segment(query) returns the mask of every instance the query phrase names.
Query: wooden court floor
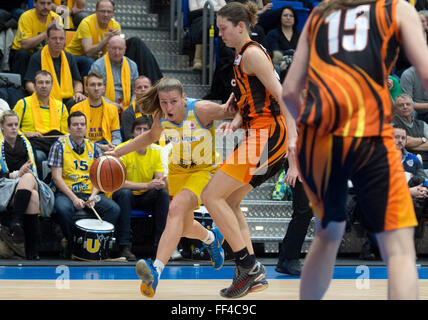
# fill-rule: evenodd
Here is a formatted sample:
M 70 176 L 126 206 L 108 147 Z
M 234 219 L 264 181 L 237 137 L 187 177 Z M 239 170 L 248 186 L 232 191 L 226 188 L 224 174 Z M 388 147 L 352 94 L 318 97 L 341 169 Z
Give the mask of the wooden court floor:
M 154 299 L 149 299 L 141 295 L 139 291 L 140 280 L 36 280 L 26 279 L 22 280 L 13 279 L 9 280 L 0 280 L 0 300 L 148 300 L 226 300 L 219 295 L 219 290 L 230 285 L 232 280 L 219 279 L 207 280 L 193 280 L 189 279 L 183 280 L 169 279 L 160 281 Z M 363 284 L 351 279 L 333 279 L 325 298 L 327 300 L 386 300 L 387 280 L 381 279 L 374 279 Z M 297 300 L 299 295 L 299 279 L 269 279 L 269 288 L 264 291 L 249 294 L 239 300 Z M 419 280 L 419 299 L 428 300 L 428 280 Z

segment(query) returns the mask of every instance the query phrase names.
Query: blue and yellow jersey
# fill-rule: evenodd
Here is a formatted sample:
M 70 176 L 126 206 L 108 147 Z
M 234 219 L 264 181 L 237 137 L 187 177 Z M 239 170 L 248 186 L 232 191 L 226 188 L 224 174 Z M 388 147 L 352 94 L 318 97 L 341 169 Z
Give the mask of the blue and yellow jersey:
M 199 100 L 186 98 L 187 103 L 186 108 L 186 114 L 182 123 L 178 125 L 173 123 L 166 119 L 161 119 L 161 125 L 164 130 L 163 134 L 168 141 L 172 144 L 172 149 L 168 159 L 169 165 L 169 174 L 177 174 L 197 171 L 202 170 L 212 170 L 216 168 L 215 135 L 215 128 L 213 122 L 207 127 L 203 127 L 198 118 L 195 111 L 195 103 Z
M 69 188 L 75 193 L 83 193 L 90 194 L 93 187 L 89 176 L 90 168 L 95 158 L 95 145 L 85 138 L 85 149 L 83 153 L 79 155 L 73 150 L 73 146 L 69 136 L 69 135 L 57 139 L 61 144 L 63 151 L 63 179 Z

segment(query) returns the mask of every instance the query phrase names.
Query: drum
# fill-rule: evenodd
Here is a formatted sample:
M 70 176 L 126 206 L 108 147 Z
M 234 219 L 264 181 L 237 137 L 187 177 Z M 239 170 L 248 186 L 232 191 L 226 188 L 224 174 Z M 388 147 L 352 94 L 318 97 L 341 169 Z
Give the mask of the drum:
M 97 219 L 81 219 L 76 221 L 75 226 L 73 252 L 74 257 L 83 260 L 104 260 L 109 258 L 110 251 L 114 248 L 115 239 L 114 236 L 114 227 L 111 223 L 104 221 L 102 222 Z

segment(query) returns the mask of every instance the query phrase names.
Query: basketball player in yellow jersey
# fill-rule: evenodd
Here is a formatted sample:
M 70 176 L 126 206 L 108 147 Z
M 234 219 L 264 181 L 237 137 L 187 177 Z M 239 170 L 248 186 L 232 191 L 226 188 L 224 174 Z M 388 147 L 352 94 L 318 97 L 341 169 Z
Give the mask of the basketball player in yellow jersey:
M 416 258 L 414 243 L 414 227 L 417 223 L 413 206 L 402 166 L 400 153 L 394 144 L 390 98 L 387 81 L 400 45 L 404 48 L 407 57 L 416 70 L 424 87 L 428 92 L 428 50 L 420 21 L 414 8 L 404 0 L 331 0 L 322 3 L 315 8 L 302 32 L 293 61 L 283 86 L 283 98 L 295 118 L 298 118 L 299 136 L 297 147 L 300 171 L 308 197 L 318 218 L 315 238 L 305 259 L 300 286 L 300 298 L 305 299 L 321 299 L 327 290 L 332 276 L 336 257 L 346 225 L 346 200 L 348 179 L 352 181 L 361 211 L 361 220 L 367 230 L 376 234 L 382 257 L 388 268 L 388 299 L 414 299 L 418 297 Z M 302 106 L 299 95 L 306 84 L 307 96 Z
M 153 114 L 154 122 L 151 129 L 142 134 L 127 144 L 107 154 L 119 157 L 130 152 L 145 147 L 158 140 L 163 132 L 172 145 L 168 169 L 169 193 L 173 198 L 170 204 L 166 226 L 160 240 L 155 261 L 143 260 L 137 261 L 136 270 L 142 282 L 140 287 L 142 294 L 148 297 L 153 297 L 162 271 L 182 237 L 202 240 L 210 254 L 215 269 L 221 268 L 224 261 L 224 252 L 221 246 L 224 239 L 216 227 L 210 231 L 206 229 L 194 219 L 193 212 L 201 204 L 200 195 L 205 186 L 216 169 L 215 158 L 215 132 L 213 120 L 221 120 L 233 117 L 235 113 L 233 95 L 223 106 L 212 102 L 186 98 L 179 80 L 168 78 L 163 78 L 146 93 L 137 103 L 144 114 Z

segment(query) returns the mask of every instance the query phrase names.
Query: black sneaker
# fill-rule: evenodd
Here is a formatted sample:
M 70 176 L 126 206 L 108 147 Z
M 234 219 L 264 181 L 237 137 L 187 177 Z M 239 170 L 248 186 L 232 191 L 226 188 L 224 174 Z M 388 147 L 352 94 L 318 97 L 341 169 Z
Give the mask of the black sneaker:
M 259 262 L 257 262 L 252 268 L 248 269 L 241 266 L 236 266 L 234 270 L 234 277 L 231 287 L 220 290 L 220 295 L 226 298 L 238 298 L 242 297 L 251 292 L 257 292 L 265 290 L 268 286 L 267 280 L 265 279 L 266 271 L 265 267 Z
M 298 276 L 301 274 L 302 268 L 301 264 L 299 259 L 285 259 L 285 260 L 277 265 L 275 269 L 276 272 L 281 273 Z

